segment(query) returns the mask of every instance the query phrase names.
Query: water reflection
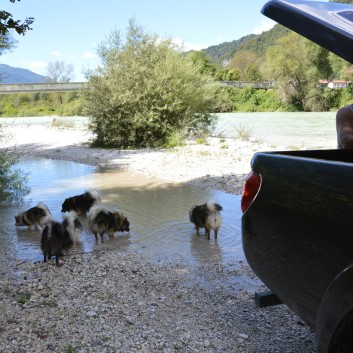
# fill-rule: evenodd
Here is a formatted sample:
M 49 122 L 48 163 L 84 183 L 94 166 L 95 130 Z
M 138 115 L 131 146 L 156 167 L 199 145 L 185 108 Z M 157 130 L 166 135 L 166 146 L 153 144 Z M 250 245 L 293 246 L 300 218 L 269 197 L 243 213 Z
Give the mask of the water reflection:
M 182 256 L 193 262 L 227 262 L 244 258 L 241 246 L 239 196 L 183 185 L 161 182 L 157 180 L 140 177 L 124 172 L 101 171 L 97 168 L 72 162 L 53 160 L 26 160 L 19 163 L 19 167 L 24 171 L 29 173 L 29 184 L 31 192 L 23 206 L 16 206 L 0 209 L 1 218 L 0 239 L 6 252 L 20 259 L 28 259 L 32 261 L 43 260 L 40 248 L 40 231 L 31 230 L 15 227 L 14 217 L 17 213 L 35 205 L 40 201 L 46 204 L 56 220 L 62 220 L 61 205 L 65 198 L 82 193 L 85 189 L 95 188 L 100 192 L 103 202 L 109 207 L 117 207 L 128 217 L 131 230 L 130 234 L 117 233 L 115 238 L 96 243 L 94 235 L 87 231 L 82 233 L 82 243 L 71 251 L 84 253 L 117 247 L 143 251 L 145 255 L 155 260 L 166 258 L 172 259 Z M 202 235 L 196 235 L 193 224 L 189 222 L 188 213 L 190 207 L 195 204 L 200 204 L 207 201 L 215 201 L 223 206 L 223 223 L 216 241 L 212 232 L 210 242 Z

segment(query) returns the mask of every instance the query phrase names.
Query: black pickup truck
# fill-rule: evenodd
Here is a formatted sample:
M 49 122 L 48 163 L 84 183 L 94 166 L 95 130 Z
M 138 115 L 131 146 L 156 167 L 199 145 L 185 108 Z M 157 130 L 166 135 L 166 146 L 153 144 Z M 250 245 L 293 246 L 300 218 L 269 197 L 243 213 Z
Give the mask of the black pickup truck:
M 251 171 L 246 180 L 242 197 L 242 239 L 244 252 L 249 264 L 258 277 L 266 284 L 277 300 L 287 305 L 313 329 L 316 334 L 319 353 L 342 353 L 353 352 L 353 150 L 340 150 L 321 150 L 261 152 L 255 154 L 251 163 Z M 353 6 L 339 3 L 296 0 L 271 0 L 264 5 L 262 13 L 267 16 L 347 60 L 353 64 Z

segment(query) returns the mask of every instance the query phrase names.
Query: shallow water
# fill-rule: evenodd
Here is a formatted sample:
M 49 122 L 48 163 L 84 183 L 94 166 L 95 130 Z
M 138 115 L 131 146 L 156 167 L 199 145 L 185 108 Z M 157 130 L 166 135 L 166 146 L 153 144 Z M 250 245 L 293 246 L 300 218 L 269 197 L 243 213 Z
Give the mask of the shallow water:
M 106 238 L 105 243 L 96 243 L 94 235 L 87 231 L 83 232 L 79 246 L 71 251 L 85 253 L 118 247 L 141 251 L 152 259 L 159 261 L 183 258 L 195 263 L 200 263 L 213 261 L 228 263 L 244 259 L 241 242 L 240 218 L 241 220 L 240 196 L 217 191 L 204 190 L 199 187 L 168 183 L 119 171 L 105 171 L 95 167 L 66 161 L 39 159 L 21 161 L 18 166 L 22 170 L 29 173 L 29 185 L 32 192 L 26 197 L 24 205 L 0 208 L 0 238 L 2 245 L 2 251 L 6 252 L 7 257 L 41 262 L 40 237 L 41 232 L 15 226 L 15 214 L 34 206 L 40 201 L 45 203 L 56 220 L 62 220 L 61 205 L 65 198 L 83 193 L 86 189 L 93 188 L 97 189 L 101 195 L 104 204 L 119 209 L 127 216 L 130 223 L 130 233 L 116 233 L 113 239 Z M 202 235 L 196 235 L 193 224 L 189 222 L 188 213 L 191 205 L 200 204 L 207 201 L 215 201 L 223 206 L 223 223 L 216 241 L 212 234 L 209 241 Z

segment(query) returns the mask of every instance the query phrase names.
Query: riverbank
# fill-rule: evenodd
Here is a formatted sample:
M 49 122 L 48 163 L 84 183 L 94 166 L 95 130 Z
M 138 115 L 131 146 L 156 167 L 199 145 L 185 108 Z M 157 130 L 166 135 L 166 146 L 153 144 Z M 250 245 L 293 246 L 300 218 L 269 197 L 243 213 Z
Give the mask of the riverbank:
M 87 145 L 92 136 L 84 129 L 51 128 L 50 126 L 36 125 L 5 127 L 5 133 L 12 137 L 3 145 L 8 149 L 17 152 L 22 158 L 27 156 L 66 160 L 92 165 L 115 170 L 127 170 L 133 173 L 168 181 L 196 185 L 206 188 L 219 190 L 234 194 L 241 194 L 245 178 L 250 171 L 250 161 L 256 151 L 269 151 L 275 149 L 259 141 L 250 139 L 246 140 L 230 138 L 209 138 L 205 144 L 197 144 L 193 141 L 189 141 L 185 146 L 165 149 L 122 150 L 89 148 Z M 287 149 L 283 146 L 276 146 L 277 149 Z
M 313 332 L 285 306 L 257 309 L 254 302 L 254 292 L 266 290 L 245 262 L 235 261 L 228 265 L 216 262 L 191 265 L 183 258 L 183 254 L 176 255 L 172 265 L 167 258 L 152 261 L 143 256 L 143 248 L 139 251 L 116 248 L 83 254 L 74 251 L 64 258 L 63 265 L 58 268 L 52 263 L 11 262 L 14 272 L 2 267 L 0 273 L 1 285 L 0 290 L 0 352 L 26 353 L 31 352 L 118 352 L 123 353 L 146 352 L 255 353 L 306 353 L 315 351 L 316 345 Z M 34 156 L 45 158 L 68 160 L 118 170 L 127 170 L 136 174 L 156 177 L 168 181 L 183 182 L 237 194 L 241 193 L 244 178 L 250 170 L 250 163 L 253 153 L 258 150 L 266 150 L 270 147 L 256 142 L 228 139 L 210 139 L 207 144 L 199 145 L 190 142 L 187 146 L 168 150 L 123 151 L 92 149 L 85 147 L 91 136 L 87 131 L 76 129 L 59 129 L 46 126 L 20 126 L 6 128 L 6 132 L 12 135 L 4 147 L 17 152 L 21 157 Z

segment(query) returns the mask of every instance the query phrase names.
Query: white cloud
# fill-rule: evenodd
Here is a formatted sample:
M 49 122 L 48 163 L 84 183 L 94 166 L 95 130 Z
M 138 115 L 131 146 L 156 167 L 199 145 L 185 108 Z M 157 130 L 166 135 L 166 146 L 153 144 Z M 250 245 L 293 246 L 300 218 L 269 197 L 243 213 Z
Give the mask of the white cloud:
M 92 52 L 86 52 L 83 54 L 83 58 L 86 59 L 93 59 L 97 57 L 97 54 L 96 54 Z
M 23 61 L 23 65 L 28 69 L 34 72 L 42 75 L 46 75 L 47 62 L 39 61 Z
M 216 37 L 215 41 L 215 45 L 220 44 L 225 42 L 224 38 L 223 38 L 219 36 L 217 37 Z
M 173 38 L 172 40 L 173 44 L 177 45 L 183 51 L 195 50 L 198 51 L 206 48 L 210 45 L 192 43 L 184 42 L 182 39 L 178 38 Z
M 56 57 L 62 57 L 63 55 L 64 54 L 58 51 L 53 51 L 51 54 Z
M 255 27 L 252 31 L 253 34 L 261 34 L 262 32 L 270 30 L 276 23 L 275 21 L 268 19 L 264 19 L 259 26 Z

